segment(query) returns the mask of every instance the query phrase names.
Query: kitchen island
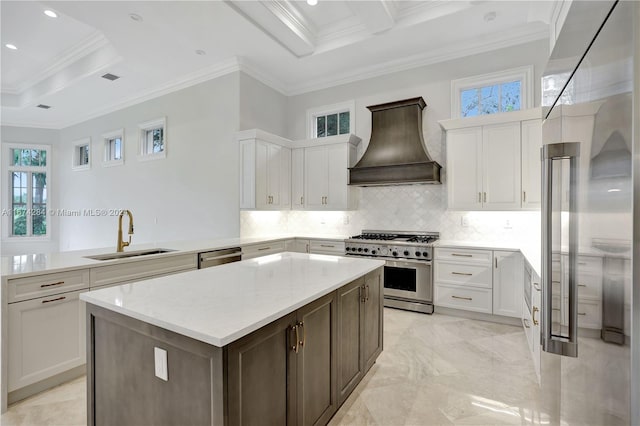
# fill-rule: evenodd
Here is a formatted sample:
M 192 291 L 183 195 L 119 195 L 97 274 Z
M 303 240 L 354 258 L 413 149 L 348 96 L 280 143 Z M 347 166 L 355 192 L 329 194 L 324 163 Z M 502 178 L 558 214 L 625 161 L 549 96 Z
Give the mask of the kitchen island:
M 382 261 L 296 253 L 282 253 L 241 262 L 84 293 L 79 297 L 87 303 L 87 360 L 88 424 L 326 424 L 373 364 L 382 349 Z

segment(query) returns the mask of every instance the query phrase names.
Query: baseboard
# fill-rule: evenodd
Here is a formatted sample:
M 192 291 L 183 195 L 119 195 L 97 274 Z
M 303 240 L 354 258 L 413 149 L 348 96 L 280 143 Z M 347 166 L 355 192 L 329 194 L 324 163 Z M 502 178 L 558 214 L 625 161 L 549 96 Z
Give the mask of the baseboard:
M 502 316 L 462 310 L 438 306 L 434 306 L 434 314 L 442 314 L 460 317 L 464 318 L 491 322 L 516 326 L 522 326 L 521 319 L 519 318 L 508 317 Z
M 8 393 L 8 403 L 9 405 L 39 393 L 50 389 L 54 387 L 82 376 L 82 375 L 86 374 L 86 364 L 85 364 L 35 383 L 13 391 Z

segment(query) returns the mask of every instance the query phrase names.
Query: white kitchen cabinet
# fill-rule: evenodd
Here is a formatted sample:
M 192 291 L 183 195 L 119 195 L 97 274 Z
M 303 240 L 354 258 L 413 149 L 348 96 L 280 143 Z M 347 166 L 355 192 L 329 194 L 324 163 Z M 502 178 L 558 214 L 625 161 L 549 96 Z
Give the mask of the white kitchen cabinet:
M 165 256 L 152 259 L 138 260 L 111 265 L 91 268 L 90 273 L 90 285 L 92 289 L 100 286 L 128 283 L 197 269 L 198 265 L 198 256 L 195 254 L 182 254 L 173 256 Z
M 268 255 L 273 254 L 284 252 L 286 246 L 284 241 L 273 241 L 264 243 L 248 245 L 242 247 L 242 260 L 245 260 Z
M 522 176 L 522 207 L 526 209 L 539 209 L 541 205 L 541 164 L 542 164 L 540 151 L 542 144 L 542 124 L 540 119 L 522 121 L 521 126 Z
M 80 290 L 8 304 L 8 313 L 9 334 L 8 343 L 8 392 L 13 391 L 84 364 L 86 348 L 85 339 L 85 304 L 79 300 Z
M 346 251 L 345 244 L 343 240 L 310 240 L 309 245 L 309 253 L 321 254 L 338 255 L 344 255 Z
M 257 130 L 239 132 L 236 137 L 239 141 L 240 173 L 240 209 L 268 210 L 282 210 L 291 208 L 291 149 L 287 145 L 291 141 Z
M 447 180 L 449 209 L 476 210 L 482 209 L 482 127 L 466 128 L 447 131 Z
M 356 147 L 361 140 L 353 135 L 340 135 L 330 137 L 313 139 L 295 142 L 294 154 L 292 191 L 294 208 L 303 208 L 309 210 L 347 210 L 356 208 L 355 188 L 348 186 L 349 170 L 356 162 Z M 299 166 L 302 160 L 303 165 Z
M 305 164 L 304 162 L 305 148 L 293 148 L 291 154 L 292 169 L 291 180 L 291 199 L 292 209 L 299 210 L 304 209 L 304 197 L 305 193 L 304 184 L 304 168 Z
M 506 251 L 493 251 L 494 262 L 493 285 L 493 314 L 519 318 L 522 316 L 523 284 L 524 259 L 520 252 Z

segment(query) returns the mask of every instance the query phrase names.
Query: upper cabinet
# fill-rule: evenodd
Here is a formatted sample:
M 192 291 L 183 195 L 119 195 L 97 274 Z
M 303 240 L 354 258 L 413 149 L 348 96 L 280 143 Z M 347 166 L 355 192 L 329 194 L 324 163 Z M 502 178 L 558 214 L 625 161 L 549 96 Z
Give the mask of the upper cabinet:
M 479 117 L 440 121 L 441 126 L 447 131 L 447 170 L 448 208 L 458 210 L 506 210 L 537 209 L 540 205 L 540 161 L 541 131 L 540 108 L 523 111 Z
M 240 145 L 240 209 L 277 210 L 289 209 L 291 205 L 291 156 L 290 141 L 260 130 L 255 129 L 240 132 L 236 135 Z
M 349 170 L 356 162 L 356 152 L 357 144 L 362 140 L 354 135 L 338 135 L 340 136 L 327 137 L 295 142 L 292 165 L 293 170 L 292 183 L 293 209 L 320 210 L 345 210 L 354 209 L 356 205 L 355 188 L 348 186 Z

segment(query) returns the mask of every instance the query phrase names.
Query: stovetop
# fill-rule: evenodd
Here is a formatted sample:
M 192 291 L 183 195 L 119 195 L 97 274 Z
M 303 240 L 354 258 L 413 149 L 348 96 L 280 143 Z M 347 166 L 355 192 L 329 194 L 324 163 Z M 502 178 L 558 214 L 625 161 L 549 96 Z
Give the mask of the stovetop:
M 346 254 L 373 257 L 402 258 L 427 261 L 432 259 L 432 245 L 439 237 L 439 233 L 435 232 L 388 231 L 363 230 L 361 234 L 351 237 L 345 241 L 346 247 Z

